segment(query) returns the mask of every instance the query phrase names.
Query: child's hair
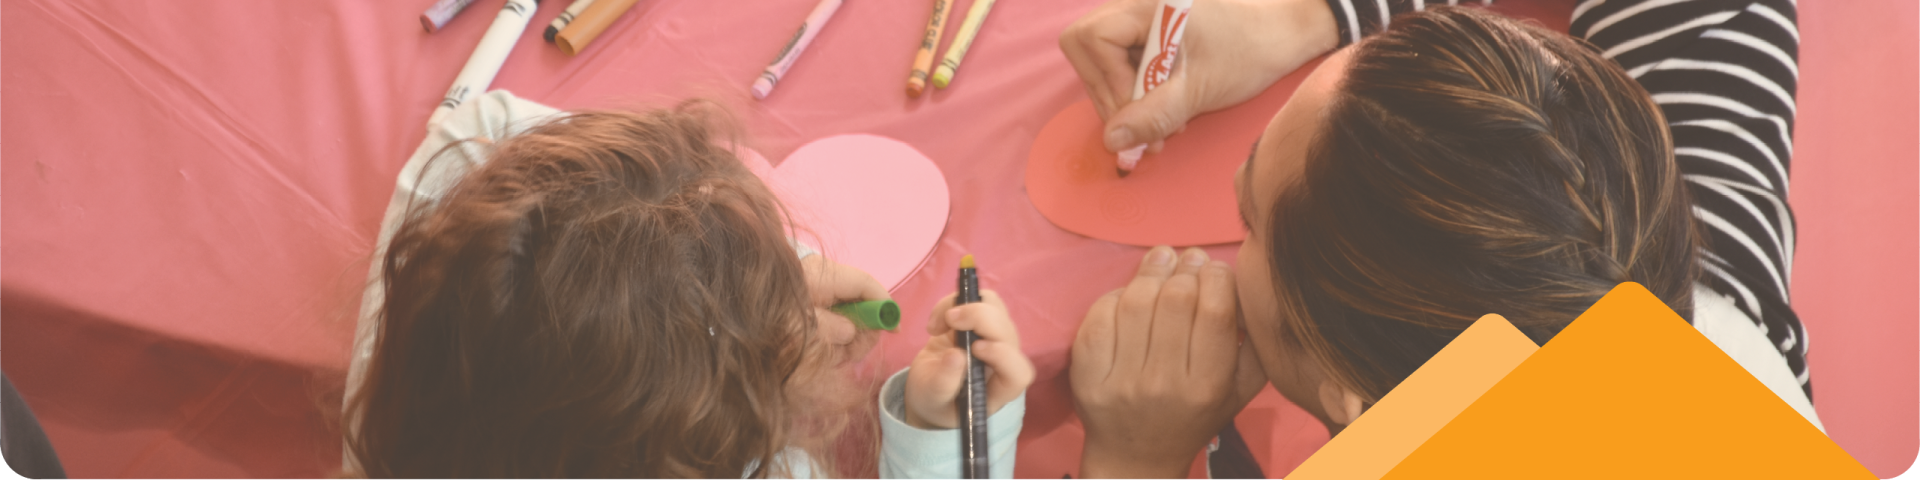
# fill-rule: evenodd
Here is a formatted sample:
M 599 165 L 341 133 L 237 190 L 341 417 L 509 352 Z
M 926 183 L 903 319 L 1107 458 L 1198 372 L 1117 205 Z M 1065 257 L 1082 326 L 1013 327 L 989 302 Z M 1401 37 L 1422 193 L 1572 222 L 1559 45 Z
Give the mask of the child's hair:
M 785 216 L 773 195 L 734 155 L 732 142 L 702 108 L 683 107 L 644 113 L 587 112 L 570 115 L 495 144 L 489 161 L 468 174 L 434 205 L 415 206 L 391 240 L 383 271 L 386 292 L 379 335 L 363 386 L 348 405 L 349 447 L 364 475 L 374 477 L 760 477 L 783 474 L 780 453 L 790 445 L 799 414 L 788 392 L 809 356 L 815 327 L 800 263 L 783 232 Z

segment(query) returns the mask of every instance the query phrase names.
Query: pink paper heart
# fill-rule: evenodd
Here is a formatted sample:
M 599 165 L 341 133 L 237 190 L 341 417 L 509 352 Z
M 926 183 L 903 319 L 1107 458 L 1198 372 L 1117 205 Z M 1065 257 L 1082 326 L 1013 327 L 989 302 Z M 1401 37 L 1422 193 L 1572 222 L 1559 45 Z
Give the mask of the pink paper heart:
M 788 156 L 778 167 L 771 166 L 763 156 L 744 148 L 740 157 L 779 197 L 792 217 L 791 235 L 837 261 L 864 270 L 891 291 L 923 265 L 943 232 L 948 218 L 950 199 L 945 178 L 931 160 L 911 146 L 897 140 L 874 135 L 856 134 L 827 137 L 806 144 Z

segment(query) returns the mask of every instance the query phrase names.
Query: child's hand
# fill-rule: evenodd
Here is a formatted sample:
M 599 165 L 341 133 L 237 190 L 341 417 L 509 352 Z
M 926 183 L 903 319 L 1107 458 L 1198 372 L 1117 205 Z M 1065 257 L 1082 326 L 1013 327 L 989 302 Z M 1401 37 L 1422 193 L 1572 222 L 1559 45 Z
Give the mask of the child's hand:
M 927 330 L 932 336 L 911 363 L 905 391 L 906 424 L 923 429 L 950 429 L 958 426 L 957 399 L 967 366 L 967 352 L 954 344 L 955 330 L 973 330 L 978 336 L 973 345 L 973 352 L 987 367 L 987 400 L 989 416 L 1011 401 L 1019 397 L 1035 378 L 1035 368 L 1020 348 L 1019 335 L 1000 297 L 992 290 L 982 290 L 982 302 L 954 307 L 955 296 L 950 295 L 939 302 L 933 311 Z
M 838 346 L 850 344 L 856 340 L 858 330 L 851 321 L 831 311 L 831 307 L 840 303 L 890 299 L 888 291 L 869 274 L 857 268 L 833 261 L 818 254 L 807 256 L 801 260 L 809 291 L 811 303 L 820 322 L 819 328 L 823 339 L 831 345 Z

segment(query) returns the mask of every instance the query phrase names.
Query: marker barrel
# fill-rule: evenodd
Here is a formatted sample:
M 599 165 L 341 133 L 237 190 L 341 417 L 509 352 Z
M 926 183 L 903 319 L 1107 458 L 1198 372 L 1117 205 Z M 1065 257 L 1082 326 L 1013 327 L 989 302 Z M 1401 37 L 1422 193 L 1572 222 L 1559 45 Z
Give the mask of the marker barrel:
M 897 329 L 901 316 L 898 304 L 891 300 L 874 300 L 841 304 L 832 307 L 832 311 L 848 318 L 859 328 L 870 330 L 882 330 L 893 331 Z
M 1172 73 L 1172 67 L 1183 39 L 1187 18 L 1193 0 L 1161 0 L 1155 11 L 1149 31 L 1148 40 L 1135 81 L 1131 98 L 1137 100 L 1166 81 Z
M 986 396 L 986 378 L 985 365 L 973 355 L 973 344 L 977 337 L 973 331 L 958 331 L 955 337 L 956 345 L 967 352 L 968 364 L 960 393 L 956 399 L 956 409 L 960 416 L 959 420 L 962 452 L 961 478 L 972 479 L 989 478 L 988 428 L 988 411 Z M 961 268 L 958 280 L 958 291 L 955 306 L 981 302 L 976 268 Z
M 1153 13 L 1149 29 L 1148 39 L 1130 98 L 1138 101 L 1169 78 L 1183 38 L 1188 16 L 1194 0 L 1160 0 Z M 1116 163 L 1123 174 L 1133 169 L 1144 154 L 1145 144 L 1120 152 Z
M 486 31 L 467 62 L 460 71 L 443 99 L 430 116 L 427 128 L 432 129 L 447 114 L 471 97 L 486 90 L 503 65 L 518 39 L 524 31 L 535 11 L 536 4 L 535 0 L 507 0 L 495 20 Z
M 945 22 L 950 13 L 951 0 L 934 0 L 934 6 L 926 30 L 915 57 L 907 88 L 908 96 L 917 97 L 925 90 L 936 53 L 937 46 L 943 33 Z
M 982 26 L 986 17 L 996 0 L 975 0 L 948 50 L 941 64 L 932 77 L 934 85 L 939 88 L 946 88 L 957 71 L 963 59 Z
M 841 5 L 844 0 L 822 0 L 810 13 L 803 24 L 790 40 L 786 46 L 752 84 L 751 92 L 756 99 L 765 99 L 775 86 Z

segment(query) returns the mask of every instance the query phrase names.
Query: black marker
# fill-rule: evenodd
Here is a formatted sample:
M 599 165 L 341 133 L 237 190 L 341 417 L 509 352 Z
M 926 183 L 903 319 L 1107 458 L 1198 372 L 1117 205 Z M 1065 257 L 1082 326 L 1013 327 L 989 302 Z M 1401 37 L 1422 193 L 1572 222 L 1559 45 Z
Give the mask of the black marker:
M 989 477 L 987 445 L 988 437 L 985 365 L 973 356 L 972 346 L 977 337 L 973 331 L 957 331 L 955 338 L 956 346 L 966 350 L 968 357 L 967 369 L 961 391 L 956 400 L 959 418 L 962 455 L 961 478 L 978 479 Z M 969 254 L 961 258 L 955 306 L 980 302 L 981 298 L 973 256 Z

